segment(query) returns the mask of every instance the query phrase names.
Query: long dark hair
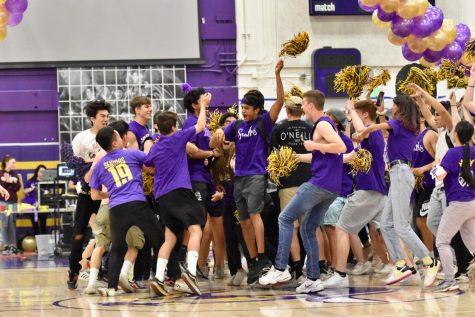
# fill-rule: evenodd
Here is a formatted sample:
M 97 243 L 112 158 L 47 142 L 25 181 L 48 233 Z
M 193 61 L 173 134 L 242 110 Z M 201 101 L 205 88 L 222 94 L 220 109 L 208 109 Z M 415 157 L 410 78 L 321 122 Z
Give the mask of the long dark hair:
M 5 170 L 7 163 L 11 160 L 15 158 L 11 156 L 7 154 L 7 156 L 6 154 L 2 160 L 1 165 L 2 170 Z
M 37 166 L 32 177 L 28 180 L 32 181 L 34 180 L 35 182 L 38 178 L 38 174 L 40 169 L 42 168 L 46 170 L 47 169 L 45 165 L 40 164 L 40 165 Z
M 225 151 L 220 145 L 220 150 L 222 154 L 216 161 L 211 170 L 212 177 L 214 184 L 221 184 L 226 178 L 229 174 L 230 179 L 233 180 L 234 178 L 234 172 L 232 168 L 230 168 L 230 160 L 234 157 L 235 153 L 235 144 L 231 144 L 229 150 Z
M 466 121 L 461 121 L 456 125 L 455 130 L 460 142 L 464 144 L 463 159 L 462 164 L 460 170 L 460 174 L 464 181 L 471 187 L 475 187 L 475 178 L 472 174 L 470 160 L 471 162 L 470 148 L 470 144 L 474 133 L 474 129 L 473 125 Z
M 418 108 L 415 100 L 411 96 L 405 95 L 397 96 L 393 99 L 394 104 L 398 105 L 398 110 L 395 115 L 395 119 L 401 121 L 403 127 L 406 129 L 417 133 L 419 131 L 420 123 L 420 112 Z

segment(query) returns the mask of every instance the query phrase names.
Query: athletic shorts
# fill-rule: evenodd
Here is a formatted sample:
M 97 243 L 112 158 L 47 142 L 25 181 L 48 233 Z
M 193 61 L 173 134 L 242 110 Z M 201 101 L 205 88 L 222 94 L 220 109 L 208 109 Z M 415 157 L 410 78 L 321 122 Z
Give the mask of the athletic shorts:
M 100 207 L 96 217 L 96 220 L 92 227 L 92 231 L 94 235 L 96 243 L 96 246 L 108 248 L 111 242 L 110 221 L 110 212 L 108 204 L 104 204 L 100 206 Z M 140 228 L 136 226 L 131 226 L 127 232 L 126 237 L 126 242 L 128 247 L 134 247 L 138 249 L 142 249 L 145 242 L 145 238 L 143 233 Z
M 249 176 L 235 177 L 234 184 L 234 194 L 236 205 L 239 215 L 239 220 L 245 220 L 250 218 L 250 214 L 258 214 L 262 212 L 264 208 L 267 185 L 267 175 L 251 175 Z
M 192 189 L 198 201 L 204 210 L 212 217 L 219 217 L 223 216 L 223 211 L 222 206 L 216 206 L 216 204 L 211 202 L 212 195 L 213 193 L 210 184 L 202 182 L 192 182 Z
M 91 215 L 97 213 L 101 202 L 100 199 L 96 201 L 92 199 L 90 195 L 83 194 L 79 194 L 78 197 L 75 215 L 74 216 L 74 221 L 73 236 L 78 235 L 84 235 L 88 226 Z
M 361 229 L 367 224 L 371 222 L 380 223 L 380 221 L 386 200 L 386 196 L 379 192 L 368 190 L 357 190 L 348 196 L 347 201 L 341 213 L 340 217 L 336 226 L 351 234 L 358 234 Z
M 280 211 L 282 212 L 284 209 L 296 194 L 298 189 L 298 187 L 291 187 L 287 188 L 280 188 L 278 192 L 280 204 Z M 302 222 L 306 214 L 302 214 L 299 218 L 294 221 L 294 228 L 298 228 L 300 223 Z
M 202 206 L 198 201 L 192 190 L 188 189 L 180 188 L 172 191 L 162 196 L 158 200 L 158 202 L 162 219 L 164 225 L 172 231 L 177 237 L 182 235 L 183 231 L 192 225 L 199 225 L 204 228 L 205 223 L 205 219 Z
M 413 212 L 416 217 L 427 217 L 429 210 L 429 204 L 432 193 L 434 189 L 433 185 L 430 187 L 424 187 L 422 191 L 419 192 L 415 191 L 414 194 L 414 201 Z
M 326 213 L 325 214 L 324 221 L 324 225 L 335 226 L 337 224 L 343 209 L 347 201 L 347 198 L 338 196 L 330 206 Z

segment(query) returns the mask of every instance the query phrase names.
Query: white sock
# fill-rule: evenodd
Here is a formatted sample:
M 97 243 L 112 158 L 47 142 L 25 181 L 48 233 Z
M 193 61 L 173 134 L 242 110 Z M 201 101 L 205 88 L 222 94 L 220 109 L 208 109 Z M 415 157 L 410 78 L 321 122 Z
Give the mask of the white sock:
M 99 269 L 94 268 L 90 268 L 90 272 L 88 284 L 88 288 L 90 286 L 94 286 L 96 281 L 97 281 L 98 273 L 99 273 Z
M 194 276 L 196 276 L 196 269 L 198 258 L 198 252 L 196 251 L 188 251 L 187 254 L 187 268 L 190 273 Z
M 165 271 L 168 261 L 168 260 L 163 258 L 159 258 L 157 259 L 156 272 L 156 278 L 163 283 L 165 275 Z
M 126 276 L 124 277 L 128 278 L 128 273 L 132 267 L 133 265 L 133 263 L 129 261 L 124 261 L 121 269 L 120 276 Z

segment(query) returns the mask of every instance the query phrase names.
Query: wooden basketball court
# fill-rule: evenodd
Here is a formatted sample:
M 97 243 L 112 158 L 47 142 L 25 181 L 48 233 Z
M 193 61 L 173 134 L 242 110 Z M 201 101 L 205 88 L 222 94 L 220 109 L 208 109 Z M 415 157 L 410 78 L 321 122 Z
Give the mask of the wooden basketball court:
M 13 257 L 0 259 L 0 316 L 28 317 L 39 316 L 89 316 L 93 317 L 106 316 L 232 316 L 333 316 L 475 316 L 475 283 L 461 285 L 461 291 L 437 294 L 418 286 L 384 286 L 382 274 L 351 278 L 351 288 L 323 291 L 316 294 L 296 294 L 293 288 L 275 289 L 250 289 L 226 286 L 224 280 L 200 282 L 203 296 L 181 295 L 171 295 L 165 298 L 159 298 L 146 293 L 124 294 L 111 298 L 96 296 L 84 296 L 80 294 L 87 284 L 80 280 L 78 290 L 69 291 L 66 286 L 67 259 L 37 261 L 36 257 L 28 258 Z

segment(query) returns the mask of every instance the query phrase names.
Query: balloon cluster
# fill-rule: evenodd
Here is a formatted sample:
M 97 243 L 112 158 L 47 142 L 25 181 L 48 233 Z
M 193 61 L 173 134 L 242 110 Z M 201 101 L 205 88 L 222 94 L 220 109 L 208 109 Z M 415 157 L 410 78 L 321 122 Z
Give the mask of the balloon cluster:
M 6 38 L 7 34 L 7 26 L 12 27 L 17 26 L 22 21 L 23 17 L 23 13 L 27 10 L 28 6 L 28 0 L 0 0 L 0 41 L 2 41 Z
M 445 18 L 441 9 L 435 6 L 431 6 L 427 0 L 358 0 L 360 7 L 367 12 L 373 12 L 372 19 L 375 24 L 381 28 L 388 28 L 388 40 L 395 45 L 402 46 L 402 55 L 409 61 L 418 61 L 424 66 L 429 67 L 439 63 L 441 59 L 448 59 L 455 62 L 459 62 L 468 67 L 474 62 L 464 52 L 465 45 L 471 39 L 471 33 L 470 29 L 467 25 L 462 23 L 456 24 L 453 20 Z

